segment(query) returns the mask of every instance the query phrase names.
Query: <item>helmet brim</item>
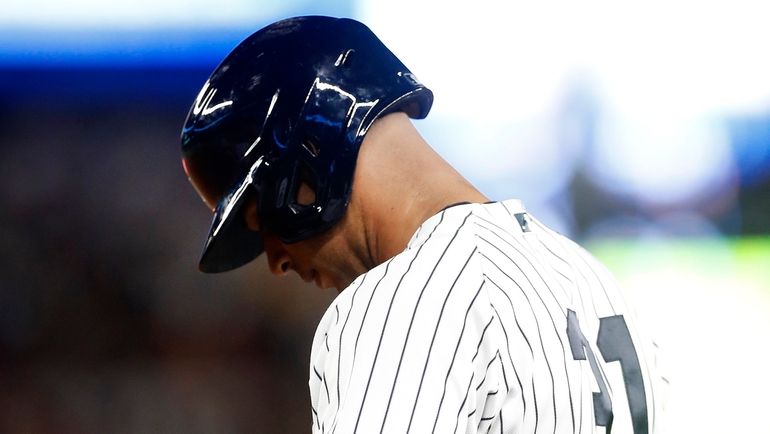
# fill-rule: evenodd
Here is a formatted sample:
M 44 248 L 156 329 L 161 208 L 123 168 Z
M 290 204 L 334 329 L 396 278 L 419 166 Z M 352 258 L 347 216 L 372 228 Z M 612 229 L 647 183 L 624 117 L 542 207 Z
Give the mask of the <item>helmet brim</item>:
M 264 250 L 263 240 L 259 231 L 254 231 L 248 227 L 243 215 L 244 207 L 253 188 L 251 177 L 247 178 L 227 194 L 218 202 L 208 236 L 199 263 L 199 270 L 205 273 L 217 273 L 229 271 L 239 267 L 251 261 L 260 255 Z

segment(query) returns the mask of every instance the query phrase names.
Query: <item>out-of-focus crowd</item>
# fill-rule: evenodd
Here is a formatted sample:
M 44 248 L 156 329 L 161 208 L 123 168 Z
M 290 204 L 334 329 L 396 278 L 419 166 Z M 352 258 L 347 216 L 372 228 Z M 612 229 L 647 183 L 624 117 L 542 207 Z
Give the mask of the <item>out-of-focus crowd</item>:
M 314 326 L 334 294 L 312 288 L 294 278 L 275 280 L 263 260 L 235 272 L 211 277 L 198 272 L 195 266 L 211 216 L 186 180 L 180 164 L 178 134 L 186 108 L 183 104 L 109 106 L 67 105 L 64 101 L 37 102 L 0 111 L 0 360 L 0 433 L 103 433 L 178 432 L 182 433 L 307 432 L 311 422 L 307 385 L 307 363 Z

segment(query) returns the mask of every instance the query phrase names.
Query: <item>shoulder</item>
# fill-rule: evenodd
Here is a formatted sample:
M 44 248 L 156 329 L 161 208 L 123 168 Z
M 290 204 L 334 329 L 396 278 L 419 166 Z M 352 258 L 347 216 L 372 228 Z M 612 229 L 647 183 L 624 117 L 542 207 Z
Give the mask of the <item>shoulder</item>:
M 404 251 L 358 277 L 338 295 L 329 307 L 318 325 L 314 347 L 323 344 L 324 335 L 334 329 L 343 327 L 345 322 L 362 327 L 361 323 L 372 324 L 382 327 L 388 316 L 390 322 L 400 319 L 400 313 L 409 312 L 409 317 L 416 310 L 422 310 L 421 306 L 436 304 L 440 307 L 446 299 L 455 300 L 457 294 L 465 293 L 480 286 L 484 278 L 477 256 L 476 222 L 479 211 L 476 203 L 451 207 L 431 217 L 418 228 Z
M 517 248 L 524 242 L 524 235 L 530 231 L 529 225 L 534 222 L 518 199 L 503 202 L 479 203 L 455 206 L 445 210 L 425 222 L 412 238 L 406 251 L 398 256 L 435 258 L 437 252 L 443 261 L 446 257 L 473 256 L 473 261 L 478 263 L 473 269 L 483 276 L 483 264 L 513 246 Z
M 433 216 L 420 226 L 408 244 L 407 249 L 398 256 L 405 256 L 416 255 L 423 251 L 429 251 L 458 245 L 470 249 L 479 248 L 480 237 L 489 236 L 491 232 L 499 237 L 507 237 L 516 236 L 522 233 L 521 225 L 526 223 L 527 214 L 519 200 L 510 200 L 505 202 L 477 203 L 462 204 L 450 207 Z
M 491 248 L 489 244 L 502 242 L 522 231 L 514 215 L 524 212 L 524 208 L 518 200 L 485 204 L 467 204 L 450 207 L 426 220 L 415 233 L 404 251 L 355 279 L 331 304 L 319 324 L 313 346 L 325 345 L 324 336 L 337 328 L 350 328 L 352 324 L 364 328 L 368 325 L 384 326 L 386 322 L 411 319 L 415 312 L 420 311 L 431 305 L 440 307 L 446 304 L 469 304 L 481 301 L 479 307 L 489 302 L 482 287 L 485 277 L 480 253 L 485 254 Z

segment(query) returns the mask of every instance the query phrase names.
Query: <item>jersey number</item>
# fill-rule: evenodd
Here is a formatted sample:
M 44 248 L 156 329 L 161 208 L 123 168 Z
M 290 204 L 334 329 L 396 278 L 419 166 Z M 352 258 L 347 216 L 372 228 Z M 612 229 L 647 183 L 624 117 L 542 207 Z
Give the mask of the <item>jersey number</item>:
M 597 346 L 605 362 L 620 362 L 629 407 L 632 421 L 634 434 L 648 434 L 646 396 L 639 361 L 626 323 L 622 315 L 600 318 L 600 323 L 597 340 Z M 575 311 L 568 310 L 567 321 L 567 332 L 573 359 L 578 360 L 588 360 L 601 392 L 593 394 L 595 421 L 597 425 L 606 427 L 606 433 L 610 434 L 613 420 L 612 403 L 602 374 L 588 341 L 581 331 Z

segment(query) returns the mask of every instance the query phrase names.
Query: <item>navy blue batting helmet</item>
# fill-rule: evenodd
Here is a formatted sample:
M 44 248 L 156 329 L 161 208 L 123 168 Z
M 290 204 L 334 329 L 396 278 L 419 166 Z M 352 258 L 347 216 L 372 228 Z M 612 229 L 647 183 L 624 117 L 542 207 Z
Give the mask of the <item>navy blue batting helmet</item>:
M 343 217 L 349 201 L 358 150 L 368 129 L 376 119 L 390 112 L 403 111 L 413 118 L 424 118 L 430 109 L 433 96 L 366 26 L 354 20 L 315 16 L 284 19 L 259 30 L 239 44 L 215 70 L 203 86 L 188 114 L 181 136 L 183 165 L 191 182 L 207 205 L 214 210 L 214 218 L 199 265 L 201 272 L 221 272 L 236 268 L 256 258 L 263 250 L 261 235 L 247 227 L 243 217 L 243 206 L 250 196 L 257 200 L 261 230 L 269 231 L 287 243 L 300 241 L 328 230 Z M 314 203 L 298 204 L 297 191 L 303 181 L 315 190 Z

